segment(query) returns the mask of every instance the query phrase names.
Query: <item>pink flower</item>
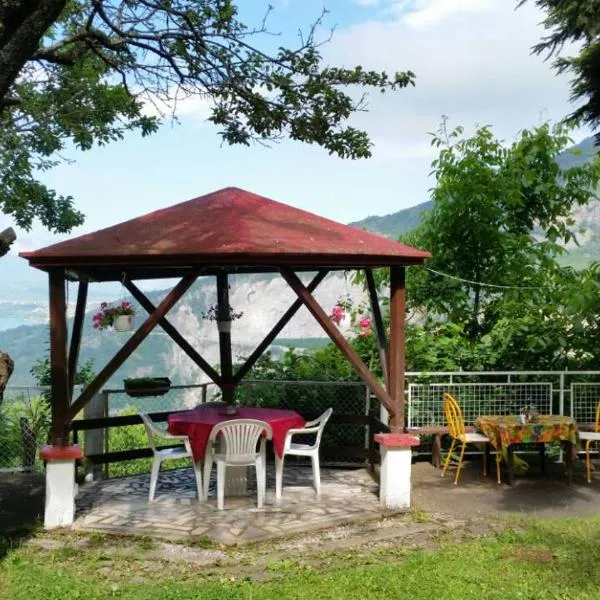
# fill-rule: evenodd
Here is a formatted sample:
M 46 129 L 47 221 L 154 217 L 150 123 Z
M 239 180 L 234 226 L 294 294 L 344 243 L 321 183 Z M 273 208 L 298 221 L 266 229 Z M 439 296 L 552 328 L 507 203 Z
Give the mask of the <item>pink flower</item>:
M 371 325 L 372 322 L 370 317 L 365 316 L 360 319 L 359 324 L 360 331 L 359 334 L 362 337 L 367 337 L 372 334 Z
M 339 325 L 340 323 L 343 319 L 345 315 L 345 312 L 342 306 L 337 305 L 333 307 L 330 317 L 332 321 Z
M 102 330 L 112 326 L 116 318 L 121 315 L 135 315 L 135 308 L 129 301 L 121 301 L 114 306 L 106 302 L 101 302 L 99 311 L 92 316 L 92 324 L 94 328 Z

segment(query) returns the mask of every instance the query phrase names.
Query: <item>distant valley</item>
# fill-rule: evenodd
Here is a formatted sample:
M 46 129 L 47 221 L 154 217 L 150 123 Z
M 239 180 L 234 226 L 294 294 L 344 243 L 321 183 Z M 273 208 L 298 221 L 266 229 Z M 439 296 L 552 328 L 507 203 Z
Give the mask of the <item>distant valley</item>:
M 248 356 L 294 300 L 295 296 L 281 277 L 272 275 L 245 276 L 231 277 L 230 303 L 235 310 L 243 312 L 243 316 L 232 324 L 232 338 L 234 359 Z M 203 383 L 207 379 L 189 358 L 158 326 L 139 347 L 110 381 L 108 387 L 122 387 L 122 379 L 132 376 L 168 376 L 177 384 Z M 202 315 L 216 299 L 215 278 L 208 277 L 198 280 L 168 315 L 169 319 L 189 342 L 212 364 L 218 364 L 218 336 L 216 323 L 202 319 Z M 46 324 L 17 327 L 0 333 L 0 348 L 9 353 L 15 362 L 15 370 L 10 385 L 32 385 L 29 370 L 36 360 L 45 356 L 48 346 L 48 328 Z M 93 310 L 86 314 L 80 361 L 92 358 L 96 370 L 100 370 L 117 351 L 130 334 L 96 330 L 91 327 Z M 317 339 L 326 335 L 307 310 L 301 309 L 284 329 L 272 348 L 275 353 L 282 352 L 292 339 L 295 346 L 314 345 Z M 362 289 L 348 285 L 341 273 L 331 273 L 319 286 L 315 294 L 317 299 L 326 310 L 330 309 L 340 297 L 349 293 L 357 304 L 364 299 Z M 151 292 L 146 295 L 156 304 L 166 292 Z M 138 306 L 136 321 L 138 325 L 144 320 L 146 313 Z

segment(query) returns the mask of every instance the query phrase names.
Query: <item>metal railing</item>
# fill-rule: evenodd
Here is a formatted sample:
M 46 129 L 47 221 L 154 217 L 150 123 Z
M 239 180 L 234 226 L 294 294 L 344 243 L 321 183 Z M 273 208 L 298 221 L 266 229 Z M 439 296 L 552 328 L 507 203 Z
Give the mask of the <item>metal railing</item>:
M 465 372 L 406 372 L 406 423 L 409 428 L 445 426 L 441 398 L 446 390 L 459 398 L 467 422 L 472 424 L 480 414 L 498 414 L 516 412 L 526 405 L 535 405 L 538 411 L 573 416 L 581 427 L 592 427 L 596 406 L 600 398 L 600 371 L 573 371 Z M 334 406 L 334 415 L 323 439 L 324 461 L 364 463 L 377 461 L 373 434 L 385 428 L 384 418 L 378 419 L 380 408 L 363 383 L 350 382 L 282 381 L 247 381 L 240 386 L 239 400 L 242 404 L 293 408 L 308 418 L 318 415 L 329 406 Z M 88 457 L 88 471 L 97 476 L 103 473 L 125 474 L 126 469 L 117 468 L 123 461 L 144 459 L 151 456 L 137 412 L 155 413 L 158 420 L 165 420 L 169 412 L 191 408 L 216 396 L 217 388 L 212 384 L 201 384 L 194 386 L 173 386 L 165 396 L 130 398 L 124 390 L 108 389 L 98 394 L 73 425 L 74 435 Z M 0 470 L 34 470 L 43 467 L 37 456 L 37 448 L 47 440 L 50 412 L 45 396 L 47 387 L 7 387 L 0 411 Z M 149 461 L 138 461 L 141 470 L 149 469 Z M 107 470 L 105 464 L 115 465 Z

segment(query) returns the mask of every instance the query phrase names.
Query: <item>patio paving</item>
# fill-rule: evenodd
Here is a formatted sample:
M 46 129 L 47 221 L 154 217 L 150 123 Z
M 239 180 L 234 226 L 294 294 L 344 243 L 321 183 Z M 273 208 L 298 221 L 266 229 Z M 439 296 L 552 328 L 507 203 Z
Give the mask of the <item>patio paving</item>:
M 279 503 L 275 501 L 273 468 L 268 469 L 267 496 L 263 509 L 256 508 L 255 482 L 249 477 L 249 492 L 247 496 L 225 498 L 225 510 L 217 511 L 214 482 L 211 481 L 208 503 L 199 503 L 196 497 L 195 484 L 191 468 L 162 472 L 159 478 L 155 502 L 148 503 L 149 474 L 83 484 L 76 500 L 76 517 L 73 529 L 190 540 L 205 538 L 217 543 L 230 544 L 254 542 L 379 517 L 390 512 L 382 509 L 379 504 L 377 483 L 367 469 L 322 469 L 322 495 L 317 499 L 311 485 L 312 469 L 285 465 L 283 499 Z
M 413 485 L 412 502 L 413 506 L 428 513 L 447 515 L 457 518 L 476 517 L 499 514 L 524 515 L 538 517 L 581 517 L 598 515 L 600 511 L 600 470 L 592 472 L 592 481 L 589 485 L 585 478 L 584 463 L 580 460 L 574 464 L 572 483 L 568 485 L 565 475 L 564 465 L 548 461 L 546 474 L 542 474 L 536 455 L 526 455 L 530 467 L 526 474 L 516 477 L 515 484 L 511 486 L 506 483 L 506 472 L 502 472 L 502 484 L 496 484 L 494 470 L 483 478 L 480 460 L 468 461 L 457 486 L 453 484 L 454 470 L 449 471 L 442 479 L 441 471 L 424 462 L 413 464 Z

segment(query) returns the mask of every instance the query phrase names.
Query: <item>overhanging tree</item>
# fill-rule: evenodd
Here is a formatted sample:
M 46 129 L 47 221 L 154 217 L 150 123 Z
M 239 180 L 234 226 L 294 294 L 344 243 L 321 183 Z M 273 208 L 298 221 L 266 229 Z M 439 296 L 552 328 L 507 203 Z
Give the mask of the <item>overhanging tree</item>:
M 322 23 L 319 18 L 294 48 L 274 47 L 265 21 L 251 29 L 239 20 L 235 2 L 225 0 L 1 0 L 0 9 L 0 210 L 12 217 L 19 227 L 28 229 L 36 217 L 51 230 L 65 233 L 84 220 L 71 198 L 58 195 L 37 180 L 37 171 L 53 167 L 68 142 L 83 150 L 120 138 L 128 130 L 139 130 L 144 136 L 156 130 L 160 119 L 143 110 L 145 105 L 176 111 L 177 102 L 186 97 L 202 95 L 212 106 L 210 118 L 228 144 L 243 144 L 286 137 L 306 143 L 315 143 L 342 157 L 359 158 L 371 155 L 368 135 L 348 124 L 349 116 L 365 107 L 364 98 L 342 91 L 348 85 L 384 90 L 401 88 L 413 83 L 414 76 L 410 71 L 393 74 L 323 65 L 317 33 Z
M 554 66 L 559 73 L 567 72 L 573 76 L 571 86 L 573 100 L 581 103 L 571 115 L 571 120 L 587 122 L 594 130 L 600 125 L 600 0 L 534 0 L 535 4 L 547 14 L 544 25 L 548 33 L 533 49 L 534 53 L 546 56 L 554 60 Z M 569 56 L 560 55 L 567 45 Z M 524 4 L 529 0 L 519 0 L 518 7 Z

